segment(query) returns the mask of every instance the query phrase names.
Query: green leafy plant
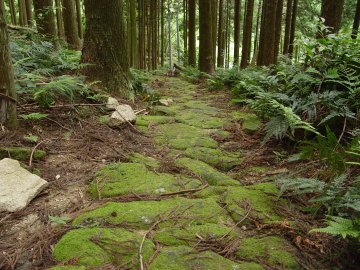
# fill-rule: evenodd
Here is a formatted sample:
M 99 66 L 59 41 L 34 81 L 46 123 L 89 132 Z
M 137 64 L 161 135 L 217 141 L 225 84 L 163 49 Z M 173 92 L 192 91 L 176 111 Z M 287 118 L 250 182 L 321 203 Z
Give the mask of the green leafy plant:
M 18 115 L 22 118 L 26 120 L 38 120 L 44 118 L 45 118 L 49 115 L 48 114 L 36 113 L 30 113 L 32 114 L 22 115 Z
M 71 219 L 68 217 L 60 217 L 48 216 L 50 221 L 50 224 L 53 226 L 63 225 L 67 225 L 67 221 Z

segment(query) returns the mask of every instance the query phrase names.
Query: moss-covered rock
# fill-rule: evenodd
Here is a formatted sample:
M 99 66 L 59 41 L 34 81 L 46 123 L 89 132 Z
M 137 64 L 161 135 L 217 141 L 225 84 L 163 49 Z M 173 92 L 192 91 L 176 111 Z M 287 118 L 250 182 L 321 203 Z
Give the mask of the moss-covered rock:
M 224 140 L 228 139 L 233 135 L 229 132 L 224 130 L 214 130 L 216 131 L 212 131 L 211 134 L 213 136 L 217 139 L 220 140 Z
M 137 229 L 144 229 L 148 228 L 155 222 L 159 220 L 161 215 L 166 220 L 169 214 L 173 216 L 159 225 L 161 228 L 186 225 L 187 226 L 198 224 L 212 223 L 221 224 L 229 224 L 231 220 L 226 211 L 218 205 L 213 198 L 203 199 L 188 199 L 181 197 L 174 198 L 158 201 L 138 201 L 126 203 L 117 203 L 111 202 L 99 208 L 81 215 L 73 221 L 73 225 L 84 224 L 97 224 L 103 222 L 107 222 L 113 224 L 121 224 L 127 227 Z
M 210 185 L 229 186 L 235 186 L 239 185 L 239 182 L 233 179 L 225 174 L 218 171 L 209 165 L 201 161 L 188 158 L 182 158 L 175 160 L 175 165 L 184 168 L 197 175 L 200 177 L 204 178 Z
M 6 158 L 10 158 L 18 160 L 25 161 L 29 160 L 33 149 L 24 147 L 0 147 L 0 159 Z M 35 150 L 33 154 L 33 159 L 42 159 L 46 156 L 46 152 L 41 150 Z
M 175 119 L 172 117 L 167 116 L 149 115 L 140 115 L 142 116 L 138 116 L 136 120 L 136 125 L 140 126 L 144 126 L 147 127 L 151 123 L 165 124 Z
M 244 258 L 255 259 L 268 262 L 267 263 L 275 269 L 301 269 L 297 261 L 292 253 L 294 249 L 287 241 L 279 237 L 275 236 L 269 236 L 262 238 L 248 238 L 243 241 L 241 245 L 239 250 L 235 253 L 237 257 Z
M 180 122 L 188 125 L 197 127 L 205 129 L 221 129 L 228 120 L 225 118 L 216 117 L 207 115 L 200 111 L 201 112 L 192 112 L 187 111 L 180 113 L 176 116 L 176 120 Z
M 241 119 L 243 120 L 242 129 L 247 133 L 252 134 L 260 129 L 261 125 L 261 123 L 259 119 L 255 114 L 251 113 L 237 112 L 233 112 L 232 114 L 234 119 L 236 120 Z
M 264 222 L 269 222 L 281 220 L 281 218 L 275 213 L 274 208 L 275 203 L 277 204 L 283 201 L 277 201 L 277 197 L 275 194 L 277 193 L 276 186 L 271 183 L 263 183 L 265 184 L 251 185 L 253 186 L 240 187 L 229 189 L 225 196 L 224 201 L 226 204 L 226 208 L 231 214 L 231 215 L 236 222 L 240 221 L 247 213 L 247 207 L 251 208 L 250 216 L 261 219 Z
M 54 252 L 54 256 L 57 260 L 62 261 L 78 258 L 78 264 L 88 266 L 100 266 L 109 263 L 127 268 L 136 269 L 139 265 L 139 247 L 142 240 L 142 236 L 122 229 L 94 228 L 83 229 L 73 230 L 64 235 L 55 247 Z M 146 239 L 142 250 L 142 254 L 145 261 L 150 258 L 154 251 L 154 245 L 151 241 Z
M 156 168 L 157 168 L 160 166 L 160 162 L 154 158 L 152 157 L 147 157 L 142 155 L 138 153 L 135 153 L 131 155 L 126 156 L 133 162 L 136 163 L 140 163 L 145 165 L 149 167 Z
M 261 266 L 255 263 L 246 263 L 240 264 L 229 260 L 213 252 L 209 251 L 197 253 L 192 248 L 184 246 L 178 246 L 176 247 L 168 247 L 161 249 L 159 254 L 149 266 L 149 270 L 189 270 L 193 269 L 206 270 L 235 270 L 233 269 L 242 270 L 264 270 Z
M 197 244 L 199 240 L 199 236 L 204 239 L 218 239 L 229 233 L 229 237 L 234 237 L 237 233 L 233 230 L 231 230 L 231 227 L 227 227 L 220 225 L 208 223 L 207 224 L 191 226 L 183 228 L 167 228 L 163 230 L 156 232 L 155 237 L 154 235 L 154 240 L 158 241 L 166 245 L 184 245 L 193 246 Z
M 203 147 L 195 147 L 189 148 L 184 152 L 184 155 L 190 158 L 200 160 L 219 169 L 224 171 L 228 171 L 233 168 L 237 165 L 241 163 L 243 159 L 241 159 L 241 153 L 233 153 L 225 152 L 220 149 L 214 149 Z
M 216 199 L 221 201 L 222 200 L 224 196 L 231 187 L 227 186 L 210 186 L 193 194 L 197 198 L 203 198 L 216 197 Z
M 151 194 L 155 195 L 163 193 L 173 192 L 187 189 L 191 189 L 199 187 L 202 185 L 201 181 L 181 176 L 164 173 L 156 173 L 147 169 L 145 165 L 140 163 L 114 163 L 105 167 L 96 173 L 95 179 L 89 184 L 89 191 L 92 197 L 98 197 L 98 190 L 101 190 L 101 197 L 111 197 L 136 193 L 137 194 Z
M 165 106 L 154 106 L 151 110 L 151 114 L 154 115 L 159 115 L 174 116 L 176 113 L 171 109 Z
M 166 124 L 159 126 L 159 134 L 160 132 L 164 138 L 169 139 L 186 139 L 206 137 L 208 133 L 204 130 L 200 128 L 193 127 L 185 124 L 179 123 L 175 123 L 173 124 Z
M 196 138 L 178 139 L 171 139 L 167 142 L 170 146 L 172 148 L 180 150 L 184 150 L 191 147 L 199 147 L 216 148 L 218 145 L 217 141 L 213 140 L 214 139 L 203 137 L 205 138 L 200 138 L 194 137 Z
M 250 175 L 257 175 L 267 171 L 269 171 L 269 167 L 261 166 L 254 166 L 252 167 L 248 167 L 240 171 L 233 173 L 232 176 L 234 179 L 241 180 L 244 176 L 249 174 Z

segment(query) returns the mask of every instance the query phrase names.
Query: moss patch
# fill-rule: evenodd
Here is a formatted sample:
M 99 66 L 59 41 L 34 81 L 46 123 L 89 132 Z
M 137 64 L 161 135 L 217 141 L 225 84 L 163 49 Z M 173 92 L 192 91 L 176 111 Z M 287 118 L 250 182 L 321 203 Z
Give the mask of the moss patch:
M 251 134 L 259 130 L 261 126 L 261 123 L 259 119 L 255 114 L 251 113 L 237 112 L 233 112 L 232 115 L 235 120 L 241 119 L 243 120 L 242 129 L 246 132 L 250 134 Z
M 172 124 L 167 124 L 161 125 L 157 128 L 158 132 L 159 135 L 157 137 L 155 141 L 160 144 L 164 143 L 168 143 L 169 140 L 176 139 L 189 139 L 209 137 L 209 136 L 206 131 L 200 128 L 194 127 L 180 123 L 176 123 Z
M 29 148 L 21 147 L 1 147 L 0 150 L 0 159 L 6 158 L 10 158 L 24 161 L 29 160 L 33 149 Z M 41 150 L 35 150 L 33 154 L 33 159 L 42 159 L 46 156 L 46 152 Z
M 260 219 L 264 222 L 269 222 L 281 220 L 281 219 L 275 212 L 273 208 L 274 203 L 277 199 L 276 195 L 267 194 L 276 190 L 275 184 L 267 183 L 266 184 L 262 184 L 243 187 L 239 187 L 230 189 L 225 196 L 224 202 L 228 205 L 226 207 L 231 214 L 234 220 L 237 222 L 245 216 L 247 212 L 246 208 L 248 203 L 251 208 L 250 216 L 252 216 Z M 271 192 L 264 193 L 264 190 Z
M 182 176 L 163 173 L 158 173 L 158 174 L 147 169 L 145 165 L 140 163 L 124 163 L 118 164 L 114 163 L 107 166 L 96 173 L 96 178 L 89 184 L 89 192 L 94 197 L 98 197 L 98 189 L 101 190 L 102 197 L 111 197 L 136 193 L 137 194 L 154 194 L 152 195 L 196 188 L 202 186 L 201 181 L 195 179 L 187 178 Z
M 64 235 L 54 249 L 54 257 L 60 261 L 65 261 L 74 258 L 79 258 L 77 263 L 87 266 L 99 266 L 107 263 L 111 263 L 118 266 L 122 265 L 135 270 L 139 265 L 138 252 L 142 237 L 141 235 L 121 229 L 89 228 L 85 229 L 73 230 Z M 143 256 L 145 261 L 150 258 L 154 251 L 154 245 L 151 241 L 146 239 L 143 248 Z
M 186 139 L 172 139 L 168 141 L 169 144 L 172 148 L 180 150 L 184 150 L 191 147 L 199 147 L 216 148 L 218 145 L 218 143 L 214 140 L 210 138 L 190 138 Z
M 208 187 L 195 193 L 194 194 L 195 197 L 199 198 L 203 198 L 216 197 L 221 200 L 221 199 L 231 187 L 225 186 L 210 186 Z
M 171 109 L 165 106 L 154 106 L 151 110 L 151 114 L 154 115 L 161 115 L 174 116 L 176 113 Z
M 240 153 L 231 153 L 225 152 L 219 149 L 213 149 L 202 147 L 195 147 L 187 149 L 184 153 L 184 155 L 190 158 L 200 160 L 221 170 L 227 171 L 231 169 L 242 162 L 241 155 Z
M 244 240 L 239 249 L 236 253 L 237 256 L 252 259 L 266 260 L 266 262 L 276 269 L 301 269 L 301 268 L 292 254 L 288 250 L 294 250 L 287 241 L 279 237 L 273 236 L 269 236 L 262 238 L 258 239 L 254 238 L 248 238 Z
M 219 224 L 228 224 L 230 221 L 226 211 L 217 204 L 215 200 L 211 198 L 205 199 L 188 199 L 180 197 L 158 201 L 140 201 L 125 203 L 116 203 L 112 202 L 108 203 L 104 206 L 89 212 L 83 214 L 74 220 L 74 225 L 82 224 L 92 224 L 104 221 L 113 224 L 121 224 L 129 228 L 142 229 L 148 229 L 155 221 L 159 220 L 160 215 L 167 217 L 171 211 L 178 210 L 173 215 L 181 217 L 177 218 L 173 218 L 158 225 L 163 228 L 168 227 L 185 225 L 188 226 L 196 224 L 214 223 Z
M 159 161 L 154 158 L 150 157 L 147 157 L 142 155 L 138 153 L 134 153 L 134 154 L 128 156 L 128 157 L 132 162 L 136 163 L 140 163 L 145 165 L 149 167 L 156 168 L 158 168 L 160 165 Z
M 138 116 L 136 120 L 136 125 L 141 126 L 145 126 L 145 127 L 149 126 L 150 123 L 155 123 L 153 122 L 160 124 L 164 124 L 168 123 L 174 119 L 173 117 L 164 116 L 160 116 L 154 115 L 156 116 L 150 115 L 140 115 L 142 116 Z
M 202 111 L 198 112 L 192 112 L 187 111 L 180 113 L 176 118 L 179 122 L 192 126 L 193 126 L 206 129 L 221 129 L 228 120 L 226 118 L 222 118 L 210 116 L 203 113 Z
M 233 135 L 230 132 L 222 130 L 215 130 L 217 131 L 212 131 L 211 134 L 213 136 L 217 139 L 221 140 L 225 140 L 230 138 Z
M 246 263 L 242 264 L 236 263 L 225 258 L 213 252 L 209 251 L 199 253 L 195 253 L 195 252 L 192 248 L 184 246 L 180 246 L 176 247 L 168 247 L 161 249 L 159 254 L 149 266 L 149 270 L 174 270 L 185 269 L 192 270 L 190 269 L 213 270 L 235 270 L 233 269 L 242 270 L 263 270 L 262 267 L 254 263 Z
M 233 185 L 234 186 L 239 185 L 239 182 L 224 174 L 218 171 L 209 165 L 201 161 L 187 158 L 182 158 L 175 160 L 175 165 L 186 169 L 199 176 L 199 177 L 203 177 L 210 185 L 229 186 Z

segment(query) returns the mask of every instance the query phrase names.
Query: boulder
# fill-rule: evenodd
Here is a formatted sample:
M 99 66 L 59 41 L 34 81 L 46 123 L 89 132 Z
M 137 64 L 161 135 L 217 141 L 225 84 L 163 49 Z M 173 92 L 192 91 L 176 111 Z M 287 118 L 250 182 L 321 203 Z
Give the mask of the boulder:
M 124 104 L 117 106 L 115 111 L 114 111 L 110 117 L 105 116 L 100 118 L 100 122 L 108 125 L 111 127 L 119 127 L 127 123 L 127 122 L 134 123 L 135 123 L 136 119 L 136 117 L 135 113 L 131 107 L 131 106 Z
M 119 100 L 114 99 L 116 98 L 110 97 L 109 97 L 107 101 L 107 105 L 106 106 L 107 108 L 115 110 L 117 106 L 119 106 L 120 105 L 118 101 Z
M 21 210 L 27 206 L 33 198 L 35 198 L 42 190 L 48 186 L 48 182 L 47 182 L 38 176 L 29 172 L 25 169 L 21 167 L 19 162 L 16 160 L 5 158 L 0 161 L 0 187 L 1 185 L 0 194 L 0 212 L 3 211 L 13 212 Z

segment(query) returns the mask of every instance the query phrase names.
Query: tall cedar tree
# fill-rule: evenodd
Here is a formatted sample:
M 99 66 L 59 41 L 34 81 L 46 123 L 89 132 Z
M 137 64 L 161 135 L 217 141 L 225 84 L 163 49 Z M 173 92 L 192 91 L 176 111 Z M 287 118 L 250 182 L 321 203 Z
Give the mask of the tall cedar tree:
M 242 52 L 241 67 L 242 69 L 247 67 L 249 63 L 250 59 L 251 46 L 252 26 L 253 20 L 254 0 L 247 0 L 246 5 L 246 10 L 244 24 L 243 37 L 242 48 Z
M 55 0 L 56 13 L 57 29 L 57 34 L 60 39 L 65 39 L 64 25 L 63 22 L 62 7 L 61 0 Z
M 294 51 L 295 34 L 296 24 L 297 14 L 298 0 L 294 0 L 293 4 L 291 21 L 290 34 L 289 45 L 288 54 L 289 52 L 289 57 L 292 58 Z
M 213 23 L 212 22 L 213 19 L 212 14 L 211 5 L 212 1 L 206 0 L 199 0 L 199 21 L 200 33 L 199 56 L 199 70 L 207 73 L 211 74 L 215 72 L 214 68 L 213 51 L 213 41 L 212 32 L 213 34 L 212 27 Z
M 33 24 L 33 20 L 32 5 L 32 1 L 30 0 L 25 0 L 26 11 L 27 21 L 27 25 L 32 26 Z
M 123 20 L 122 1 L 118 0 L 85 0 L 86 31 L 84 37 L 84 46 L 82 52 L 82 57 L 81 62 L 92 64 L 82 69 L 82 73 L 87 76 L 89 80 L 100 80 L 107 87 L 109 92 L 125 97 L 130 97 L 129 86 L 129 67 L 127 43 L 125 36 L 125 29 Z
M 235 0 L 234 22 L 234 66 L 237 66 L 239 62 L 239 57 L 240 39 L 240 26 L 241 2 L 243 1 L 239 0 Z
M 50 38 L 56 36 L 56 31 L 55 18 L 53 8 L 53 0 L 34 0 L 33 3 L 34 3 L 35 17 L 38 32 L 45 35 L 49 36 Z
M 26 5 L 25 0 L 18 0 L 19 19 L 20 25 L 21 26 L 25 26 L 27 23 L 27 18 Z
M 196 0 L 189 0 L 188 5 L 188 12 L 189 16 L 188 27 L 189 27 L 188 34 L 189 38 L 188 45 L 188 64 L 191 66 L 195 67 L 196 65 Z
M 76 11 L 75 2 L 74 0 L 62 0 L 63 6 L 63 17 L 66 40 L 71 47 L 75 49 L 80 49 L 80 42 L 78 32 L 78 27 Z
M 211 24 L 212 34 L 212 42 L 213 60 L 213 64 L 215 68 L 216 62 L 216 54 L 217 36 L 217 0 L 211 0 L 211 15 L 212 21 L 211 19 L 212 25 Z
M 286 14 L 285 23 L 284 42 L 283 53 L 284 55 L 288 54 L 289 51 L 290 37 L 291 22 L 293 5 L 293 0 L 287 0 Z
M 340 29 L 340 27 L 342 15 L 344 4 L 344 0 L 323 0 L 322 3 L 321 9 L 321 13 L 320 17 L 324 19 L 324 25 L 330 27 L 330 31 L 333 33 L 337 33 Z
M 276 15 L 277 5 L 278 0 L 263 0 L 263 11 L 261 27 L 260 36 L 259 52 L 257 64 L 260 66 L 263 65 L 268 66 L 274 64 L 275 38 Z
M 161 34 L 160 32 L 161 38 L 161 46 L 160 50 L 161 66 L 165 65 L 164 64 L 165 58 L 165 21 L 164 15 L 165 17 L 165 0 L 161 0 L 160 4 L 160 8 L 161 18 L 160 24 L 161 30 L 160 28 Z
M 219 0 L 219 13 L 218 32 L 218 52 L 217 63 L 217 67 L 223 67 L 224 65 L 224 55 L 225 53 L 224 48 L 225 50 L 224 43 L 224 0 Z
M 360 0 L 358 0 L 357 3 L 357 7 L 355 13 L 353 25 L 352 32 L 352 38 L 355 39 L 357 38 L 358 33 L 359 29 L 360 13 Z
M 282 29 L 282 22 L 283 4 L 283 0 L 278 0 L 276 14 L 275 31 L 275 35 L 274 54 L 274 63 L 277 63 L 277 60 L 279 53 L 280 42 Z
M 129 0 L 127 1 L 128 7 L 128 39 L 129 59 L 129 63 L 131 67 L 135 67 L 137 64 L 137 57 L 136 59 L 137 53 L 137 38 L 136 17 L 136 9 L 135 0 Z
M 81 40 L 83 37 L 82 21 L 81 8 L 81 4 L 80 0 L 77 0 L 75 1 L 76 5 L 76 11 L 77 15 L 76 16 L 77 20 L 78 32 L 78 36 Z
M 258 2 L 258 6 L 256 19 L 255 36 L 254 43 L 254 47 L 253 54 L 251 62 L 253 64 L 255 64 L 257 60 L 258 51 L 259 39 L 259 30 L 261 22 L 260 20 L 261 16 L 262 4 L 261 5 L 262 0 L 259 0 Z
M 16 11 L 15 6 L 14 0 L 9 0 L 9 5 L 11 17 L 11 20 L 12 24 L 16 25 L 17 23 Z
M 0 60 L 1 58 L 0 65 L 0 124 L 4 125 L 10 129 L 14 129 L 18 126 L 16 110 L 16 101 L 17 99 L 15 89 L 14 77 L 8 34 L 5 16 L 5 9 L 3 0 L 0 0 Z

